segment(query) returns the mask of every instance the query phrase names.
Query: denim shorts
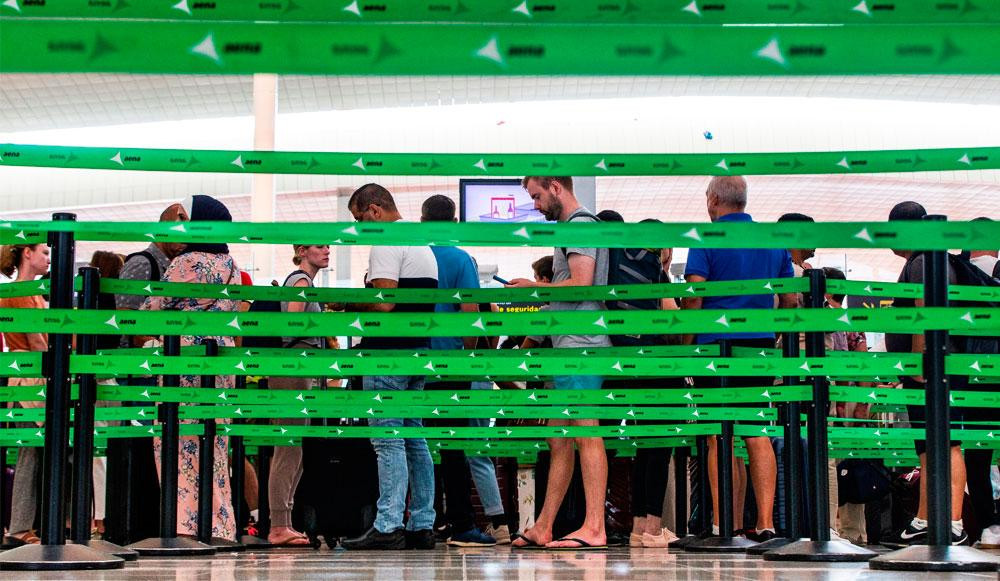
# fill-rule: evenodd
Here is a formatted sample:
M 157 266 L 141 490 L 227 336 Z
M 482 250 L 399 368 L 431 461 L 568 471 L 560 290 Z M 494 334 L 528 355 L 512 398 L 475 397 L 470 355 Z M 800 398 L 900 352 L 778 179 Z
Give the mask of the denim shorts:
M 575 376 L 554 376 L 554 389 L 565 390 L 601 389 L 604 378 L 601 376 L 590 376 L 579 375 Z

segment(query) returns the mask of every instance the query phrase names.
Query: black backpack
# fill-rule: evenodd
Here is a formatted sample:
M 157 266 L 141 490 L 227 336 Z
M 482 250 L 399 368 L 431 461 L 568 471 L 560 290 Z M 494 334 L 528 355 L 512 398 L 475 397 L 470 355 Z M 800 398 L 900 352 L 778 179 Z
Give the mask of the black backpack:
M 659 255 L 650 249 L 640 248 L 609 248 L 607 280 L 606 284 L 610 286 L 644 284 L 659 283 L 662 269 Z M 614 300 L 605 301 L 605 305 L 608 310 L 659 310 L 659 299 L 644 299 Z M 643 346 L 657 343 L 657 339 L 636 335 L 613 335 L 609 338 L 614 346 Z M 599 222 L 600 218 L 584 210 L 583 214 Z M 562 252 L 566 256 L 566 248 L 561 248 Z
M 247 347 L 262 349 L 279 349 L 285 347 L 283 337 L 277 336 L 244 336 L 242 346 Z M 255 300 L 251 305 L 248 312 L 261 313 L 278 313 L 282 312 L 281 301 L 261 300 Z M 303 270 L 297 270 L 290 273 L 286 278 L 282 286 L 293 276 L 300 273 L 305 274 Z
M 970 261 L 969 254 L 966 252 L 959 255 L 948 254 L 949 263 L 956 276 L 956 284 L 967 286 L 1000 287 L 1000 281 L 995 276 L 1000 266 L 1000 262 L 994 270 L 993 275 L 985 273 Z M 995 354 L 1000 353 L 1000 336 L 967 336 L 953 335 L 953 341 L 959 354 Z M 971 301 L 956 300 L 949 302 L 954 306 L 963 306 L 973 308 L 1000 308 L 1000 302 L 994 301 Z

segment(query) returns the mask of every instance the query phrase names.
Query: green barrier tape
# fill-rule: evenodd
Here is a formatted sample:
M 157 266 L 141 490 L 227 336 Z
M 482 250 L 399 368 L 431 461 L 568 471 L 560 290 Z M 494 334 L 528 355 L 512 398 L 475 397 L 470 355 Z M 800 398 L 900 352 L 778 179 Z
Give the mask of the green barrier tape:
M 808 280 L 789 278 L 784 279 L 725 282 L 644 284 L 611 286 L 567 287 L 456 289 L 402 289 L 289 287 L 191 284 L 108 279 L 101 279 L 101 292 L 147 296 L 166 296 L 215 299 L 221 296 L 237 300 L 257 300 L 303 302 L 368 303 L 503 303 L 507 302 L 534 303 L 555 301 L 606 300 L 621 301 L 669 297 L 729 296 L 804 292 L 808 291 Z
M 565 25 L 417 24 L 411 25 L 248 22 L 186 22 L 5 19 L 0 48 L 6 73 L 72 73 L 97 72 L 237 74 L 265 73 L 338 75 L 761 75 L 926 74 L 995 74 L 999 72 L 1000 28 L 995 24 L 956 24 L 836 26 L 773 26 L 723 27 L 651 25 Z
M 364 392 L 341 390 L 320 390 L 300 391 L 288 390 L 179 388 L 113 386 L 98 386 L 98 399 L 110 401 L 167 402 L 238 405 L 287 405 L 301 407 L 332 406 L 337 405 L 370 407 L 375 405 L 416 406 L 493 406 L 493 412 L 482 417 L 494 417 L 497 410 L 507 406 L 551 406 L 602 405 L 635 406 L 723 404 L 736 402 L 759 403 L 808 400 L 812 390 L 806 386 L 771 386 L 759 388 L 703 389 L 617 389 L 611 388 L 596 390 L 446 390 Z
M 348 0 L 333 2 L 326 0 L 275 0 L 258 3 L 232 0 L 137 3 L 84 0 L 33 2 L 29 0 L 10 0 L 0 7 L 0 13 L 6 18 L 17 16 L 36 18 L 97 18 L 161 20 L 242 21 L 351 23 L 364 22 L 442 22 L 571 24 L 582 23 L 609 24 L 627 23 L 658 24 L 808 24 L 931 23 L 975 23 L 1000 21 L 1000 4 L 995 0 L 980 0 L 974 9 L 966 2 L 940 2 L 936 0 L 910 0 L 893 4 L 851 0 L 801 0 L 790 3 L 773 2 L 766 0 L 712 1 L 662 0 L 441 0 L 434 2 L 415 2 L 411 0 L 382 0 L 375 2 Z
M 720 351 L 717 344 L 705 345 L 662 345 L 638 347 L 601 347 L 586 349 L 574 348 L 494 349 L 459 350 L 406 350 L 392 349 L 380 350 L 350 349 L 346 355 L 359 358 L 370 357 L 390 358 L 399 357 L 413 357 L 415 352 L 421 356 L 468 357 L 472 358 L 579 357 L 597 356 L 610 357 L 632 356 L 653 357 L 697 357 L 718 356 Z M 336 350 L 322 349 L 294 349 L 239 347 L 220 347 L 218 355 L 233 357 L 271 357 L 294 358 L 326 357 L 344 354 Z M 160 348 L 125 348 L 125 349 L 98 350 L 97 355 L 162 356 Z M 206 353 L 202 344 L 181 347 L 181 356 L 202 356 Z
M 493 417 L 508 419 L 577 419 L 626 420 L 697 420 L 704 421 L 739 420 L 772 421 L 777 419 L 777 412 L 773 409 L 723 408 L 690 408 L 664 407 L 632 408 L 624 406 L 553 407 L 531 406 L 496 407 L 474 406 L 433 407 L 429 406 L 335 406 L 313 407 L 301 404 L 296 406 L 225 406 L 213 405 L 180 407 L 180 417 L 185 420 L 232 419 L 341 418 L 346 417 L 369 418 L 443 418 L 466 419 Z M 128 407 L 124 408 L 96 408 L 95 421 L 147 421 L 157 417 L 155 407 Z M 8 410 L 4 417 L 6 421 L 23 422 L 42 422 L 45 417 L 45 409 L 19 409 Z
M 43 376 L 42 362 L 42 352 L 9 352 L 7 353 L 0 353 L 0 377 L 33 377 L 35 378 Z
M 70 367 L 71 373 L 179 375 L 255 375 L 311 377 L 398 376 L 419 376 L 440 377 L 477 375 L 488 379 L 495 375 L 527 378 L 569 375 L 597 375 L 612 379 L 616 377 L 759 376 L 763 377 L 848 374 L 873 375 L 900 372 L 916 375 L 920 373 L 921 364 L 914 360 L 907 361 L 878 358 L 809 358 L 782 359 L 720 358 L 624 358 L 588 357 L 575 359 L 559 358 L 486 358 L 422 356 L 402 358 L 356 358 L 344 352 L 342 356 L 307 358 L 291 361 L 281 358 L 205 357 L 165 357 L 73 355 Z
M 947 222 L 735 223 L 731 222 L 713 223 L 522 223 L 518 224 L 373 222 L 353 223 L 239 223 L 197 222 L 191 223 L 75 222 L 17 221 L 0 223 L 0 243 L 29 244 L 46 242 L 47 232 L 74 231 L 77 241 L 162 242 L 207 243 L 227 242 L 236 243 L 362 245 L 425 245 L 575 247 L 768 248 L 810 247 L 815 248 L 889 248 L 927 250 L 959 248 L 990 248 L 1000 236 L 1000 222 Z
M 827 291 L 831 293 L 840 293 L 852 296 L 897 297 L 902 298 L 923 299 L 923 285 L 916 283 L 886 283 L 829 279 L 827 283 Z M 1000 287 L 963 286 L 949 285 L 948 294 L 950 300 L 956 300 L 990 302 L 1000 301 Z
M 40 280 L 20 282 L 13 282 L 0 284 L 0 298 L 7 298 L 44 295 L 49 293 L 49 280 Z
M 1000 310 L 987 308 L 930 307 L 926 308 L 863 309 L 768 309 L 657 311 L 549 311 L 515 314 L 483 313 L 414 313 L 259 313 L 160 311 L 79 311 L 55 309 L 0 309 L 0 322 L 6 332 L 27 332 L 89 334 L 234 336 L 297 336 L 410 337 L 558 335 L 572 334 L 603 335 L 657 333 L 662 334 L 732 333 L 770 331 L 871 331 L 914 334 L 928 329 L 990 333 L 1000 331 Z
M 813 152 L 678 154 L 566 153 L 440 153 L 314 152 L 234 150 L 200 150 L 0 144 L 0 157 L 3 165 L 58 168 L 148 171 L 325 175 L 520 176 L 551 172 L 557 169 L 559 174 L 605 176 L 725 175 L 785 175 L 947 171 L 1000 168 L 1000 147 L 951 148 L 871 151 L 866 150 Z

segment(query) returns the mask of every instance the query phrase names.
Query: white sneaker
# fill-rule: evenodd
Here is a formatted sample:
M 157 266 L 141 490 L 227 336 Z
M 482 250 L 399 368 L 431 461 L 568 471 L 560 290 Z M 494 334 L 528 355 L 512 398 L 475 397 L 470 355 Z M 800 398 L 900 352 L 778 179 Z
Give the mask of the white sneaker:
M 992 549 L 996 549 L 1000 548 L 1000 525 L 992 525 L 982 531 L 981 537 L 976 546 L 980 548 Z
M 851 541 L 840 536 L 837 531 L 831 528 L 830 531 L 830 541 L 837 541 L 851 544 Z

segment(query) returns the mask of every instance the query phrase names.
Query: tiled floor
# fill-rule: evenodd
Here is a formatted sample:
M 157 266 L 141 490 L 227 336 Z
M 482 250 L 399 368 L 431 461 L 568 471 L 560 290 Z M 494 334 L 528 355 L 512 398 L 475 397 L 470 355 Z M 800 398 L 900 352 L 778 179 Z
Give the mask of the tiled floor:
M 615 548 L 605 552 L 512 551 L 507 547 L 486 549 L 454 549 L 441 547 L 434 551 L 418 552 L 364 552 L 295 550 L 221 555 L 210 558 L 143 559 L 126 565 L 124 570 L 99 572 L 3 573 L 0 577 L 6 581 L 65 579 L 101 580 L 106 579 L 204 581 L 340 579 L 411 580 L 497 580 L 538 581 L 547 580 L 602 581 L 609 579 L 706 580 L 729 581 L 756 580 L 776 581 L 825 580 L 901 580 L 998 579 L 998 573 L 953 574 L 901 573 L 873 571 L 863 564 L 778 563 L 738 554 L 702 555 L 673 551 Z

